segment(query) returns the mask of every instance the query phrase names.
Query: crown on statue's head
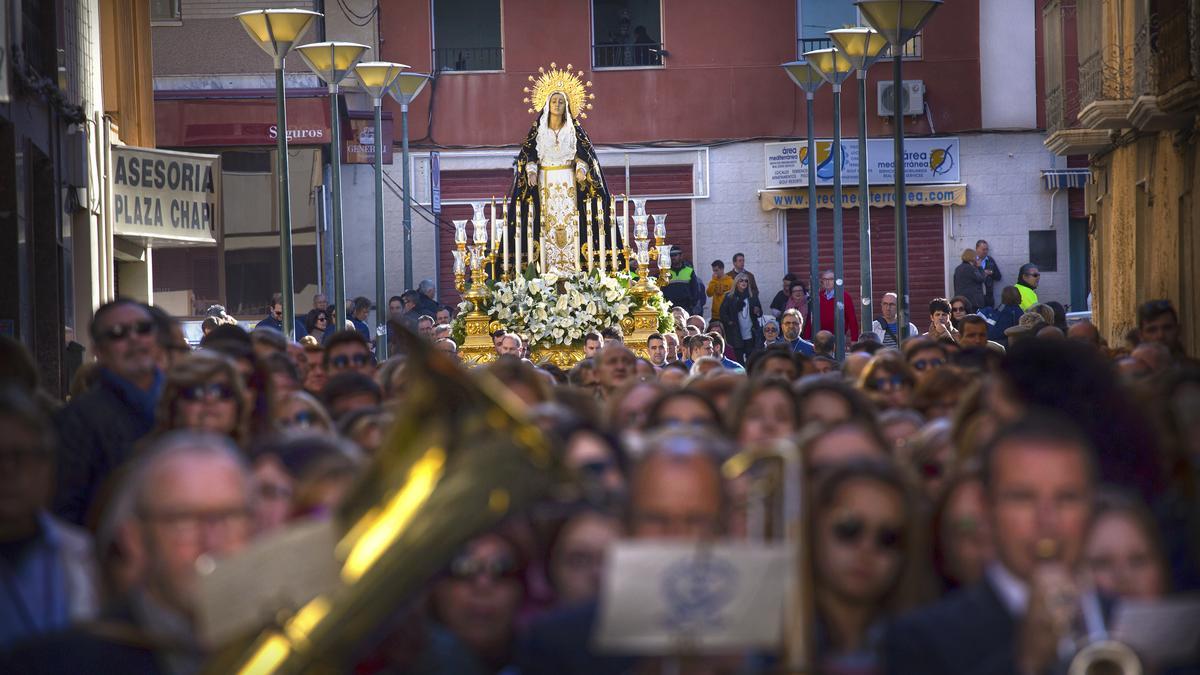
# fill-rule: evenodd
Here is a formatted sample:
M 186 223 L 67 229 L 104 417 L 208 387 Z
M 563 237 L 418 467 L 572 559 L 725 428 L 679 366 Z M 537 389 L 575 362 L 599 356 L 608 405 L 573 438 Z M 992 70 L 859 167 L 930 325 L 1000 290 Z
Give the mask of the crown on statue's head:
M 584 72 L 580 70 L 575 73 L 571 64 L 567 64 L 566 69 L 559 69 L 555 63 L 551 61 L 549 71 L 542 67 L 537 68 L 540 74 L 536 79 L 532 74 L 528 78 L 533 87 L 525 87 L 523 91 L 527 95 L 522 101 L 532 106 L 528 109 L 529 113 L 541 112 L 552 93 L 561 92 L 566 96 L 570 113 L 578 118 L 587 119 L 586 110 L 591 109 L 592 105 L 589 101 L 595 98 L 593 93 L 587 91 L 592 85 L 591 81 L 583 81 Z

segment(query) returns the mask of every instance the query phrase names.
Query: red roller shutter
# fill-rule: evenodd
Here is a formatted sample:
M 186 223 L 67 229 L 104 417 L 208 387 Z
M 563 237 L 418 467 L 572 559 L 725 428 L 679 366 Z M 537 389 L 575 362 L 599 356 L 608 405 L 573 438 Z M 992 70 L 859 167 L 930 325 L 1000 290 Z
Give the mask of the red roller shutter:
M 935 297 L 945 296 L 945 264 L 943 230 L 943 206 L 908 207 L 910 301 L 912 322 L 923 332 L 928 328 L 928 302 Z M 877 314 L 879 298 L 883 293 L 896 290 L 896 268 L 894 214 L 893 208 L 872 208 L 871 214 L 872 268 L 874 295 L 872 309 Z M 787 248 L 788 270 L 808 281 L 810 257 L 807 210 L 787 210 Z M 858 221 L 858 209 L 843 210 L 844 244 L 844 276 L 847 289 L 855 300 L 856 308 L 861 316 Z M 833 214 L 832 210 L 818 209 L 818 237 L 820 269 L 833 269 Z M 860 324 L 867 326 L 860 315 Z
M 691 165 L 643 166 L 631 167 L 631 179 L 632 193 L 652 199 L 646 206 L 649 214 L 667 214 L 667 242 L 682 246 L 686 258 L 690 259 L 692 248 L 692 201 L 688 199 L 653 199 L 655 195 L 691 194 L 692 188 Z M 511 187 L 512 169 L 493 170 L 443 171 L 441 178 L 443 201 L 476 200 L 490 201 L 493 195 L 500 201 Z M 469 205 L 446 203 L 443 208 L 439 230 L 438 287 L 441 303 L 453 305 L 460 301 L 460 295 L 454 285 L 453 264 L 454 234 L 453 219 L 470 219 L 473 211 Z M 618 195 L 625 191 L 624 167 L 604 167 L 604 176 L 611 192 Z M 630 213 L 635 208 L 630 202 Z

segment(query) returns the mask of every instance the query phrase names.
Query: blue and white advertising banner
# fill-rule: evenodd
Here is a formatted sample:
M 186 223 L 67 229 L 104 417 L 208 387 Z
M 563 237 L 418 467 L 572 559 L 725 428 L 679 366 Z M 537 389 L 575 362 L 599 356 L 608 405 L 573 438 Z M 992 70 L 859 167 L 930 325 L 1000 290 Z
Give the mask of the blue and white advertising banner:
M 952 184 L 960 182 L 960 146 L 958 137 L 905 138 L 905 181 L 909 184 Z M 792 142 L 765 144 L 765 188 L 806 187 L 808 183 L 808 149 L 806 139 Z M 894 183 L 894 156 L 892 139 L 867 139 L 867 173 L 869 185 L 890 185 Z M 853 137 L 841 141 L 841 172 L 843 185 L 857 185 L 859 166 L 858 142 Z M 828 186 L 833 184 L 832 140 L 819 138 L 815 143 L 817 159 L 817 186 Z

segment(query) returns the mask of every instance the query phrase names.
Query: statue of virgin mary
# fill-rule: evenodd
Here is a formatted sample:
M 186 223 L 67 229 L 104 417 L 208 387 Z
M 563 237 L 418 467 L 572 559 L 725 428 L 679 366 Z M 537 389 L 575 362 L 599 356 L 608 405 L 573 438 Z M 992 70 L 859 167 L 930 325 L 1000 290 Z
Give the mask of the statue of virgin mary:
M 609 193 L 591 142 L 578 120 L 586 115 L 586 85 L 569 70 L 561 71 L 552 64 L 551 70 L 536 80 L 531 97 L 537 116 L 515 160 L 513 185 L 509 195 L 508 222 L 510 241 L 519 231 L 521 240 L 534 242 L 534 255 L 523 260 L 523 269 L 530 262 L 540 274 L 564 274 L 586 269 L 585 255 L 593 255 L 584 245 L 610 232 Z M 605 248 L 611 251 L 612 241 L 605 238 Z

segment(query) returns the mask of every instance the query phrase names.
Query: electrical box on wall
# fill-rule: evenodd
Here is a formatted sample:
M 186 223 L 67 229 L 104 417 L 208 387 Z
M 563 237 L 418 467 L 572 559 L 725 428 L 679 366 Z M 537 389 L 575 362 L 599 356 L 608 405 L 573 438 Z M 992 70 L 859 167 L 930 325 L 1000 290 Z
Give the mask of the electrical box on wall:
M 901 88 L 901 109 L 904 116 L 924 114 L 924 87 L 923 80 L 903 80 Z M 894 100 L 893 85 L 892 81 L 878 81 L 877 86 L 877 103 L 878 115 L 882 117 L 890 117 L 894 116 L 893 104 Z

